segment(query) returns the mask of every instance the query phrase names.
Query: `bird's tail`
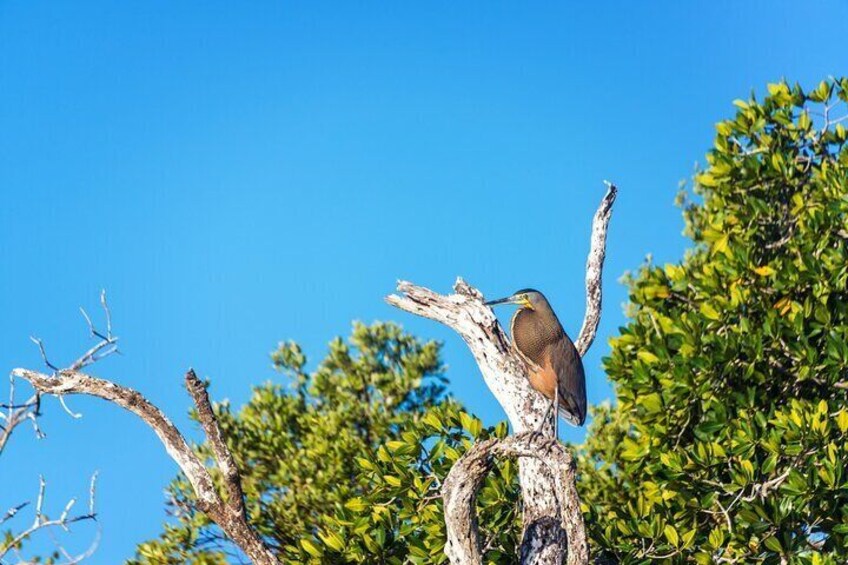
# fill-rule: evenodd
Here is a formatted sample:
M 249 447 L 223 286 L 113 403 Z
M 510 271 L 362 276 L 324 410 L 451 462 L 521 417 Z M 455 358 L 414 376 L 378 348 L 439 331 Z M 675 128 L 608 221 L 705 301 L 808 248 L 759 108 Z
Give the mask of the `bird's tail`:
M 558 408 L 558 416 L 567 422 L 572 425 L 578 427 L 582 426 L 585 421 L 585 414 L 576 414 L 572 413 L 569 409 L 561 405 Z

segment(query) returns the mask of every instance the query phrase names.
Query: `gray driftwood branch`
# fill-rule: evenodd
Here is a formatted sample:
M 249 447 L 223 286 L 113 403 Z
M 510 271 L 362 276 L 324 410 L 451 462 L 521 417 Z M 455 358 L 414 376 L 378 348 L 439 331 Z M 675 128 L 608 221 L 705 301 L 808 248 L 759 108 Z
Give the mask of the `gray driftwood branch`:
M 454 286 L 455 294 L 443 295 L 405 281 L 399 281 L 397 289 L 400 293 L 386 297 L 388 303 L 408 312 L 442 323 L 457 332 L 467 344 L 479 367 L 485 382 L 505 411 L 515 435 L 538 430 L 548 436 L 554 434 L 551 421 L 541 422 L 549 402 L 531 387 L 527 378 L 527 367 L 519 354 L 513 350 L 508 339 L 491 309 L 485 305 L 480 291 L 458 278 Z M 579 508 L 576 489 L 558 489 L 556 473 L 538 457 L 522 457 L 519 461 L 519 478 L 522 490 L 524 532 L 521 547 L 521 563 L 536 565 L 558 565 L 563 562 L 570 544 L 577 543 L 576 539 L 569 540 L 567 534 L 584 538 L 582 516 L 569 532 L 563 526 L 563 517 L 568 508 Z M 603 198 L 593 221 L 591 242 L 586 274 L 587 306 L 582 328 L 576 343 L 581 356 L 585 354 L 595 337 L 600 319 L 601 301 L 601 278 L 607 229 L 617 188 L 608 184 L 608 190 Z M 449 555 L 452 562 L 467 565 L 482 563 L 474 554 Z M 457 528 L 465 527 L 467 537 L 477 535 L 471 524 L 456 524 Z M 569 558 L 569 563 L 576 563 L 582 553 Z M 567 497 L 560 500 L 558 494 Z
M 171 458 L 176 462 L 191 484 L 197 499 L 197 507 L 222 529 L 245 553 L 256 565 L 276 565 L 278 560 L 247 521 L 240 476 L 232 455 L 224 440 L 218 423 L 210 404 L 205 386 L 190 369 L 186 375 L 186 385 L 195 403 L 202 426 L 210 441 L 228 492 L 226 501 L 219 495 L 208 470 L 178 430 L 162 412 L 139 392 L 104 379 L 98 378 L 73 370 L 61 370 L 49 375 L 26 369 L 13 369 L 12 374 L 29 382 L 39 393 L 55 395 L 60 398 L 65 395 L 86 395 L 101 398 L 124 408 L 139 417 L 156 433 Z

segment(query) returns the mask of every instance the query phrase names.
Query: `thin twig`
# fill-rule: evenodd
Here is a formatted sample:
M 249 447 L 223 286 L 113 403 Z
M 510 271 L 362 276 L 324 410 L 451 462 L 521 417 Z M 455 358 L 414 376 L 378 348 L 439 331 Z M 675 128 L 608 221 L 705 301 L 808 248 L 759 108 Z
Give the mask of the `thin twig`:
M 95 487 L 93 475 L 90 487 L 90 496 L 89 513 L 71 516 L 70 514 L 76 499 L 70 499 L 57 519 L 49 519 L 44 513 L 46 482 L 43 476 L 39 476 L 39 485 L 37 499 L 34 510 L 34 518 L 32 524 L 20 533 L 11 536 L 6 543 L 0 546 L 0 562 L 4 562 L 4 558 L 11 550 L 18 554 L 20 544 L 38 531 L 45 531 L 50 532 L 55 529 L 69 530 L 71 524 L 84 521 L 96 521 L 94 506 Z M 88 551 L 74 558 L 57 542 L 57 550 L 68 560 L 61 565 L 72 565 L 79 562 L 92 554 L 96 545 L 92 545 Z M 30 503 L 25 502 L 9 510 L 0 521 L 2 523 L 13 518 L 18 512 Z M 95 540 L 95 544 L 99 541 L 99 532 Z M 21 558 L 21 562 L 31 562 Z

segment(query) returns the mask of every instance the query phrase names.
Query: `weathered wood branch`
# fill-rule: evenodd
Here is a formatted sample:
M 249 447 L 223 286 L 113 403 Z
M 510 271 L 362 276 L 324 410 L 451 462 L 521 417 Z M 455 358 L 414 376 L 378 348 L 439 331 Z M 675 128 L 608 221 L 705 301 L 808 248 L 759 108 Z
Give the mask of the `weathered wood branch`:
M 527 378 L 527 368 L 521 356 L 513 350 L 507 337 L 490 308 L 484 305 L 482 294 L 459 277 L 454 286 L 455 294 L 443 295 L 405 281 L 399 281 L 397 288 L 400 294 L 387 296 L 386 302 L 403 310 L 442 323 L 457 332 L 467 344 L 481 371 L 485 382 L 505 411 L 515 434 L 539 430 L 548 437 L 554 433 L 551 421 L 542 421 L 549 402 L 531 387 Z M 519 477 L 522 491 L 524 532 L 521 548 L 521 563 L 529 565 L 560 565 L 567 552 L 568 534 L 584 538 L 582 519 L 568 531 L 564 528 L 562 518 L 567 510 L 558 498 L 557 476 L 546 464 L 535 457 L 519 459 Z M 608 225 L 617 190 L 615 186 L 610 185 L 594 217 L 586 277 L 587 307 L 577 344 L 578 351 L 584 355 L 595 338 L 601 313 L 601 279 Z M 482 556 L 470 554 L 458 562 L 452 558 L 452 562 L 475 565 L 482 562 Z M 567 503 L 579 508 L 576 490 L 572 488 L 575 499 Z M 481 465 L 480 461 L 468 460 L 467 465 Z M 477 532 L 471 532 L 472 523 L 465 535 L 473 537 Z
M 608 189 L 593 219 L 590 249 L 586 266 L 586 309 L 582 326 L 575 345 L 582 358 L 592 344 L 596 336 L 602 309 L 602 273 L 606 250 L 606 237 L 613 204 L 617 194 L 617 186 L 608 183 Z
M 492 439 L 475 444 L 451 469 L 442 486 L 447 536 L 445 551 L 452 563 L 483 563 L 483 554 L 481 549 L 475 505 L 477 494 L 490 470 L 494 456 L 538 459 L 550 470 L 556 487 L 555 496 L 560 500 L 561 514 L 560 527 L 566 535 L 568 565 L 585 564 L 588 560 L 588 548 L 578 494 L 575 485 L 575 466 L 571 455 L 558 441 L 531 432 L 500 439 Z
M 197 498 L 197 507 L 222 529 L 245 553 L 256 565 L 275 565 L 279 563 L 274 554 L 250 526 L 247 520 L 241 488 L 240 476 L 231 452 L 226 444 L 208 398 L 205 386 L 190 370 L 186 376 L 186 385 L 196 404 L 199 419 L 212 447 L 228 491 L 228 496 L 225 502 L 218 493 L 208 470 L 179 431 L 161 411 L 138 392 L 107 380 L 94 377 L 77 371 L 59 370 L 53 376 L 21 368 L 12 370 L 13 376 L 26 379 L 38 392 L 58 396 L 79 394 L 97 397 L 111 402 L 128 410 L 144 421 L 157 435 L 171 458 L 175 461 L 186 476 Z
M 228 496 L 227 504 L 236 515 L 247 517 L 240 473 L 231 451 L 226 444 L 223 434 L 212 407 L 205 384 L 196 375 L 194 371 L 190 369 L 186 374 L 185 378 L 187 390 L 192 397 L 198 412 L 198 418 L 212 448 L 213 453 L 223 477 Z

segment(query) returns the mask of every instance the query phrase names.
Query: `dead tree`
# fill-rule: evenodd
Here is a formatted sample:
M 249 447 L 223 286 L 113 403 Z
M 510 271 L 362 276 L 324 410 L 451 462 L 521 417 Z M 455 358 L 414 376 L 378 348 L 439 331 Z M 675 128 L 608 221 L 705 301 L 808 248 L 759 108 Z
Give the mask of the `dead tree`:
M 559 442 L 541 443 L 531 432 L 540 428 L 544 435 L 551 436 L 553 432 L 552 422 L 541 422 L 550 402 L 530 386 L 525 363 L 512 346 L 491 309 L 483 304 L 483 294 L 459 278 L 454 285 L 455 294 L 443 295 L 402 280 L 396 288 L 402 294 L 387 296 L 387 302 L 401 309 L 439 322 L 453 329 L 463 338 L 474 356 L 486 383 L 506 413 L 515 435 L 502 441 L 492 440 L 474 446 L 452 469 L 442 491 L 445 502 L 445 516 L 448 538 L 446 553 L 453 564 L 482 565 L 483 559 L 474 511 L 476 492 L 489 468 L 492 455 L 519 457 L 519 478 L 522 492 L 524 529 L 519 560 L 525 565 L 560 565 L 566 556 L 569 564 L 587 563 L 588 553 L 584 525 L 574 481 L 575 475 L 571 456 Z M 575 344 L 581 356 L 585 355 L 596 335 L 601 311 L 601 278 L 604 259 L 607 229 L 617 190 L 611 183 L 593 219 L 590 250 L 586 270 L 587 307 L 582 327 Z
M 185 385 L 194 402 L 199 420 L 211 447 L 226 490 L 225 497 L 218 492 L 208 469 L 180 432 L 160 410 L 137 391 L 81 372 L 83 368 L 116 351 L 117 337 L 112 336 L 109 310 L 103 296 L 102 301 L 106 316 L 107 331 L 103 334 L 94 328 L 89 317 L 83 312 L 91 331 L 100 341 L 67 368 L 60 369 L 48 361 L 43 344 L 36 340 L 45 363 L 52 372 L 47 373 L 21 368 L 14 369 L 11 375 L 28 381 L 35 389 L 37 395 L 46 394 L 56 396 L 69 414 L 78 417 L 63 403 L 66 395 L 88 395 L 109 401 L 136 415 L 154 431 L 171 457 L 186 476 L 195 493 L 197 509 L 205 513 L 256 565 L 277 565 L 279 561 L 263 540 L 249 524 L 239 471 L 232 453 L 227 445 L 209 399 L 205 385 L 190 368 L 185 376 Z

